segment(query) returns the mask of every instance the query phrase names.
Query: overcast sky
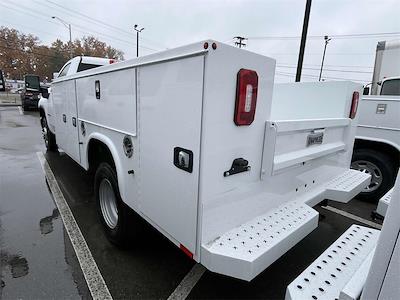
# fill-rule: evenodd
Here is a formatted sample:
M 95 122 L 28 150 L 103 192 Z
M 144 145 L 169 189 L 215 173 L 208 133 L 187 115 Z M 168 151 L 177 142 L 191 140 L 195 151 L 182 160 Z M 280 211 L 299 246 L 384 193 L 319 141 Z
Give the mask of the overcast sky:
M 111 1 L 10 0 L 0 0 L 0 25 L 16 28 L 25 33 L 31 33 L 39 37 L 43 44 L 49 44 L 57 38 L 67 41 L 69 37 L 67 28 L 55 20 L 50 19 L 54 15 L 72 24 L 72 37 L 77 38 L 86 35 L 93 35 L 113 46 L 124 51 L 126 60 L 136 55 L 135 37 L 132 25 L 137 24 L 145 28 L 141 35 L 141 55 L 147 54 L 209 38 L 232 44 L 234 36 L 240 35 L 249 38 L 246 49 L 275 58 L 278 64 L 276 82 L 293 81 L 300 39 L 266 39 L 262 37 L 300 36 L 304 16 L 305 0 L 259 0 L 203 0 L 169 1 L 155 0 L 139 1 L 115 0 Z M 400 0 L 313 0 L 308 33 L 310 36 L 367 33 L 400 32 Z M 357 80 L 367 83 L 371 80 L 376 45 L 377 41 L 400 39 L 400 35 L 347 39 L 333 38 L 328 45 L 323 76 L 326 80 L 341 78 Z M 306 48 L 302 81 L 317 81 L 324 44 L 323 38 L 314 38 L 307 41 Z M 76 11 L 114 27 L 103 25 L 72 11 Z

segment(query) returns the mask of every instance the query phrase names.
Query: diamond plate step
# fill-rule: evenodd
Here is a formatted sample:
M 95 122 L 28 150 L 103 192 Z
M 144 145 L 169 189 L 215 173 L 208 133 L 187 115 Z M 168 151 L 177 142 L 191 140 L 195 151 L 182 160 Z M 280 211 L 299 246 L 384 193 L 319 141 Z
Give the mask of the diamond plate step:
M 250 281 L 272 263 L 317 227 L 318 223 L 318 212 L 306 205 L 296 201 L 291 201 L 271 210 L 267 213 L 262 215 L 227 232 L 210 243 L 202 245 L 201 262 L 210 270 L 219 273 Z
M 371 176 L 365 173 L 355 170 L 350 169 L 345 172 L 339 175 L 335 178 L 330 181 L 326 186 L 326 193 L 325 197 L 328 199 L 346 203 L 349 201 L 362 191 L 370 182 Z
M 353 225 L 344 233 L 286 288 L 286 300 L 308 299 L 312 300 L 323 299 L 337 299 L 342 298 L 344 290 L 347 296 L 360 293 L 368 272 L 379 235 L 379 231 L 374 229 L 356 225 Z
M 379 201 L 378 204 L 376 211 L 376 213 L 383 217 L 385 216 L 386 212 L 391 200 L 393 189 L 392 187 Z

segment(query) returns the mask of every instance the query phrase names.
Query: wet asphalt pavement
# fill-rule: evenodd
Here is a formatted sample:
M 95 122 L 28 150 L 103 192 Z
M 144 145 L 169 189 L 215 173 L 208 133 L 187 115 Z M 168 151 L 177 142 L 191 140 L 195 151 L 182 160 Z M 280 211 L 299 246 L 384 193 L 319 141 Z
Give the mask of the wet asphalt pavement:
M 21 115 L 16 107 L 0 107 L 0 225 L 1 271 L 0 299 L 33 298 L 47 299 L 52 298 L 64 299 L 91 298 L 90 294 L 75 254 L 46 183 L 36 152 L 45 150 L 41 137 L 38 113 L 32 112 Z M 97 264 L 114 299 L 138 298 L 167 299 L 195 264 L 174 245 L 150 226 L 144 226 L 140 236 L 131 236 L 126 249 L 118 249 L 107 241 L 98 220 L 93 198 L 91 177 L 64 153 L 46 153 L 46 157 L 62 191 L 83 234 Z M 319 227 L 288 252 L 250 283 L 245 282 L 206 271 L 189 295 L 188 299 L 209 298 L 224 298 L 247 299 L 251 298 L 278 299 L 284 298 L 286 286 L 296 277 L 352 224 L 359 223 L 330 211 L 317 207 L 321 215 Z M 362 202 L 354 199 L 348 205 L 329 203 L 331 205 L 369 220 L 371 212 L 377 204 Z

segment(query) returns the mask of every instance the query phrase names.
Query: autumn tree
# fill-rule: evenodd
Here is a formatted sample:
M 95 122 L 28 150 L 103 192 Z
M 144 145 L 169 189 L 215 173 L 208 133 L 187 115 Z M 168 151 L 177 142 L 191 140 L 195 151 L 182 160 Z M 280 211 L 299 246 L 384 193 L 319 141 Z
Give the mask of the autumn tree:
M 58 39 L 53 42 L 50 46 L 40 44 L 39 38 L 31 34 L 27 35 L 14 29 L 5 27 L 0 27 L 0 68 L 6 77 L 12 79 L 23 79 L 24 74 L 37 74 L 42 80 L 51 79 L 54 72 L 58 72 L 65 62 L 69 60 L 72 52 L 72 56 L 91 56 L 107 58 L 112 58 L 120 60 L 124 60 L 123 52 L 107 44 L 92 36 L 86 36 L 81 39 L 76 39 L 71 43 L 62 41 Z

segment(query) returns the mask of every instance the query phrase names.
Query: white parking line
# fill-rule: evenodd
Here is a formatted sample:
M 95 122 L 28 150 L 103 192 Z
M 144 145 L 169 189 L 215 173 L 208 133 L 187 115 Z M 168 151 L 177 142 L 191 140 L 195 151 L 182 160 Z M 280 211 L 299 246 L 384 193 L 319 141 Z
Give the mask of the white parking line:
M 325 209 L 336 213 L 341 215 L 359 222 L 365 224 L 369 226 L 377 229 L 381 229 L 382 227 L 382 225 L 376 223 L 365 219 L 355 215 L 342 210 L 338 209 L 334 207 L 328 206 L 320 206 Z
M 206 270 L 205 267 L 199 264 L 197 264 L 193 266 L 193 267 L 189 272 L 184 278 L 174 291 L 168 298 L 167 300 L 171 300 L 186 299 L 190 292 L 200 279 Z
M 21 106 L 18 106 L 18 108 L 20 115 L 24 115 L 24 111 L 23 111 Z
M 112 300 L 112 297 L 87 244 L 71 211 L 62 193 L 54 175 L 47 161 L 42 152 L 36 152 L 46 177 L 55 202 L 63 221 L 64 225 L 72 244 L 90 292 L 93 299 L 103 299 Z

